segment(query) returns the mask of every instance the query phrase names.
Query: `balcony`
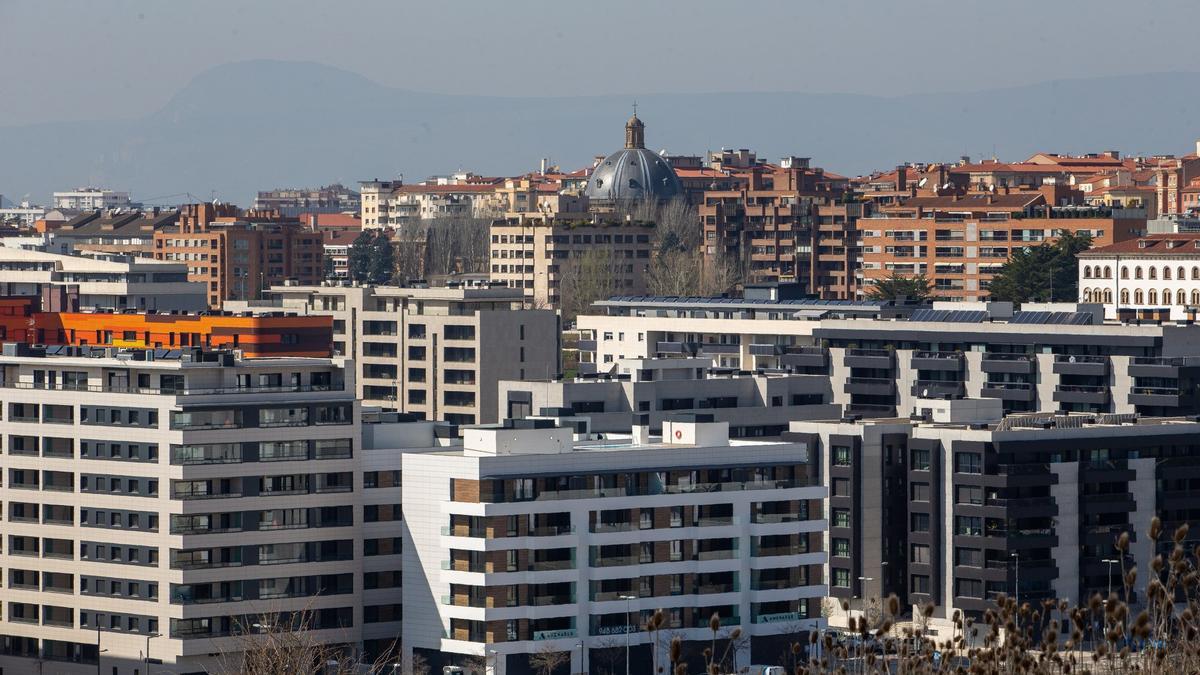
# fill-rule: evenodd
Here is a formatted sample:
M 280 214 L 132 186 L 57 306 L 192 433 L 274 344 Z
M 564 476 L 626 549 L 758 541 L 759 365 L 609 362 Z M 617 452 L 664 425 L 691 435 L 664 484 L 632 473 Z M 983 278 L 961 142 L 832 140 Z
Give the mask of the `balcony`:
M 782 353 L 782 346 L 774 344 L 751 344 L 749 347 L 749 353 L 753 356 L 776 356 Z
M 891 379 L 879 378 L 852 377 L 847 379 L 844 388 L 844 392 L 849 394 L 872 395 L 895 395 L 895 381 Z
M 848 349 L 845 354 L 844 365 L 849 368 L 893 369 L 895 364 L 895 357 L 894 352 L 887 350 L 861 349 Z
M 1149 377 L 1163 379 L 1178 379 L 1182 368 L 1200 366 L 1200 360 L 1183 358 L 1139 357 L 1134 357 L 1131 361 L 1128 368 L 1128 375 L 1132 377 Z
M 996 398 L 1008 401 L 1021 401 L 1030 402 L 1034 400 L 1036 392 L 1032 384 L 1026 383 L 990 382 L 983 385 L 981 391 L 981 396 L 989 398 Z
M 696 355 L 698 345 L 693 342 L 660 341 L 656 343 L 656 353 L 663 354 Z
M 1032 355 L 1022 354 L 986 352 L 982 355 L 981 370 L 986 373 L 1016 374 L 1029 375 L 1034 374 L 1036 363 L 1035 359 Z
M 576 342 L 576 349 L 582 351 L 595 352 L 597 347 L 597 341 L 594 339 L 581 339 Z
M 962 352 L 937 352 L 919 351 L 913 353 L 910 365 L 912 369 L 917 370 L 962 371 L 964 359 Z
M 1053 372 L 1058 375 L 1107 376 L 1109 367 L 1109 360 L 1107 356 L 1082 355 L 1056 355 L 1053 367 Z
M 1102 386 L 1080 385 L 1058 385 L 1053 394 L 1053 400 L 1057 402 L 1099 405 L 1106 405 L 1109 400 L 1109 387 Z
M 820 347 L 794 347 L 786 349 L 780 358 L 781 365 L 802 368 L 825 368 L 828 364 L 828 350 Z
M 741 346 L 736 344 L 727 344 L 701 343 L 698 352 L 701 355 L 708 355 L 731 354 L 735 355 L 740 353 Z M 755 346 L 751 345 L 751 354 L 757 355 L 753 350 Z
M 1169 407 L 1180 407 L 1184 393 L 1178 387 L 1133 387 L 1130 391 L 1129 402 L 1134 405 Z
M 921 398 L 933 399 L 937 399 L 949 397 L 961 397 L 965 395 L 965 384 L 961 382 L 926 380 L 917 380 L 912 387 L 912 394 Z

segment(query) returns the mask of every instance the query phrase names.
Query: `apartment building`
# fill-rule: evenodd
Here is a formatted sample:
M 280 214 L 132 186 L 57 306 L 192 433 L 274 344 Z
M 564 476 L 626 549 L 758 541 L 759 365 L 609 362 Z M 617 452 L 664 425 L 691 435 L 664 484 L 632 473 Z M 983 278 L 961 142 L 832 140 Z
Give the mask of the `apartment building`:
M 1010 303 L 937 303 L 922 309 L 884 304 L 827 301 L 824 306 L 811 301 L 751 302 L 720 298 L 615 298 L 596 304 L 609 314 L 580 316 L 578 325 L 587 335 L 580 343 L 581 369 L 604 371 L 619 359 L 677 355 L 708 356 L 716 365 L 747 370 L 780 369 L 831 376 L 832 401 L 851 413 L 880 417 L 910 414 L 918 397 L 969 397 L 1001 398 L 1006 412 L 1068 411 L 1175 415 L 1200 413 L 1197 384 L 1200 326 L 1193 323 L 1105 323 L 1101 304 L 1027 304 L 1014 312 Z
M 189 280 L 186 265 L 113 254 L 66 255 L 2 246 L 0 250 L 0 296 L 56 297 L 63 297 L 64 309 L 77 311 L 81 309 L 194 312 L 207 308 L 207 296 L 204 285 Z
M 730 437 L 776 437 L 786 431 L 790 421 L 800 419 L 833 419 L 841 416 L 841 408 L 830 403 L 833 397 L 828 376 L 791 373 L 744 372 L 713 367 L 711 358 L 672 358 L 621 359 L 608 372 L 582 375 L 570 380 L 563 379 L 514 381 L 499 381 L 499 418 L 517 419 L 550 412 L 588 417 L 591 431 L 629 433 L 636 420 L 646 420 L 652 433 L 660 433 L 664 422 L 681 413 L 707 414 L 717 422 L 728 423 Z
M 360 182 L 361 206 L 362 228 L 393 227 L 438 218 L 492 218 L 504 213 L 506 200 L 496 191 L 504 186 L 501 179 L 483 177 L 472 174 L 464 173 L 441 179 L 436 178 L 416 184 L 404 184 L 403 180 L 387 181 L 374 180 Z
M 1200 425 L 1194 418 L 1152 418 L 1107 414 L 1046 414 L 999 417 L 999 410 L 972 400 L 923 402 L 924 419 L 845 420 L 840 422 L 799 422 L 793 426 L 794 438 L 807 441 L 822 458 L 831 492 L 829 510 L 830 593 L 861 609 L 864 600 L 895 594 L 914 608 L 931 602 L 936 608 L 932 627 L 944 638 L 952 634 L 951 621 L 956 609 L 978 619 L 1001 593 L 1035 605 L 1049 598 L 1076 604 L 1121 587 L 1122 568 L 1148 569 L 1155 554 L 1169 553 L 1170 536 L 1156 548 L 1145 532 L 1152 517 L 1159 516 L 1167 535 L 1191 519 L 1200 452 L 1196 440 Z M 1130 533 L 1130 546 L 1124 554 L 1113 546 L 1122 532 Z M 1140 581 L 1131 600 L 1135 614 L 1144 602 Z M 1194 533 L 1183 544 L 1193 546 Z
M 610 270 L 613 287 L 630 294 L 646 293 L 647 275 L 655 247 L 654 240 L 655 226 L 653 222 L 605 220 L 597 216 L 593 219 L 569 220 L 550 218 L 521 218 L 492 221 L 490 232 L 490 278 L 512 288 L 523 289 L 532 306 L 558 308 L 562 300 L 562 280 L 585 255 L 603 256 L 602 264 Z
M 296 216 L 302 214 L 357 212 L 360 210 L 360 197 L 358 193 L 338 183 L 316 188 L 280 188 L 258 192 L 252 208 L 257 211 L 275 211 L 285 216 Z
M 823 279 L 836 290 L 846 285 L 845 274 L 854 274 L 845 257 L 847 242 L 852 250 L 854 222 L 861 214 L 856 205 L 846 205 L 826 211 L 829 227 L 817 228 L 820 206 L 833 207 L 845 191 L 845 179 L 827 176 L 821 168 L 810 168 L 808 158 L 787 158 L 783 166 L 771 169 L 755 168 L 745 173 L 747 184 L 739 189 L 706 191 L 698 210 L 703 225 L 705 253 L 712 261 L 728 260 L 745 263 L 748 282 L 769 282 L 790 281 L 804 284 L 809 293 L 820 293 L 822 288 L 816 281 Z M 825 258 L 819 261 L 813 255 L 823 247 Z
M 185 205 L 176 226 L 157 231 L 154 235 L 154 259 L 187 263 L 189 280 L 203 283 L 207 290 L 209 307 L 219 310 L 226 301 L 258 299 L 270 285 L 291 281 L 304 284 L 320 283 L 324 275 L 324 253 L 322 233 L 304 229 L 298 221 L 282 219 L 277 213 L 246 212 L 238 215 L 235 208 L 214 204 Z
M 149 258 L 154 258 L 154 233 L 175 224 L 178 219 L 178 211 L 116 212 L 92 211 L 78 215 L 52 231 L 57 239 L 70 243 L 75 250 Z
M 1200 304 L 1200 232 L 1185 232 L 1177 234 L 1162 234 L 1150 235 L 1084 251 L 1079 255 L 1079 301 L 1104 304 L 1106 317 L 1140 317 L 1180 321 L 1195 320 Z
M 0 357 L 0 388 L 4 389 L 3 456 L 4 545 L 0 557 L 5 585 L 0 663 L 11 672 L 108 673 L 123 675 L 145 672 L 150 658 L 172 672 L 197 673 L 218 665 L 220 653 L 237 652 L 262 617 L 308 612 L 315 639 L 357 649 L 362 640 L 398 636 L 398 606 L 374 610 L 363 570 L 396 569 L 398 532 L 379 539 L 364 538 L 369 513 L 360 498 L 369 488 L 362 471 L 361 431 L 352 370 L 329 358 L 242 358 L 232 352 L 179 351 L 163 353 L 75 347 L 39 349 L 6 343 Z M 394 622 L 371 633 L 366 627 L 381 617 Z M 366 567 L 363 560 L 376 555 L 394 556 Z
M 861 232 L 863 289 L 874 280 L 886 278 L 894 274 L 903 276 L 924 275 L 932 282 L 932 293 L 940 299 L 969 301 L 987 298 L 990 279 L 1019 248 L 1052 242 L 1062 231 L 1089 235 L 1097 247 L 1134 238 L 1145 232 L 1146 210 L 1080 206 L 1052 206 L 1043 193 L 977 194 L 911 198 L 894 207 L 887 207 L 858 222 Z
M 547 378 L 559 372 L 560 330 L 558 317 L 553 311 L 521 309 L 525 297 L 521 291 L 487 285 L 461 285 L 437 288 L 322 286 L 279 286 L 271 289 L 274 308 L 333 317 L 334 350 L 353 359 L 360 369 L 357 393 L 365 405 L 412 413 L 423 419 L 465 424 L 497 421 L 497 383 L 504 379 Z
M 709 618 L 719 615 L 718 640 L 738 626 L 748 639 L 729 663 L 732 672 L 749 663 L 768 663 L 825 624 L 819 608 L 827 590 L 822 572 L 827 557 L 820 543 L 827 524 L 820 504 L 826 496 L 806 447 L 795 443 L 728 440 L 726 425 L 697 417 L 664 422 L 662 437 L 651 437 L 642 425 L 626 440 L 585 441 L 547 420 L 522 420 L 495 427 L 465 429 L 462 446 L 402 454 L 404 529 L 403 631 L 405 656 L 421 655 L 435 673 L 445 665 L 486 661 L 489 673 L 530 672 L 529 657 L 545 648 L 570 654 L 570 672 L 600 672 L 605 662 L 623 660 L 628 643 L 632 673 L 652 674 L 655 663 L 668 668 L 667 639 L 656 643 L 641 627 L 658 609 L 667 617 L 665 630 L 685 640 L 682 658 L 691 673 L 704 668 L 702 651 L 714 638 Z
M 129 193 L 92 187 L 82 187 L 71 190 L 54 192 L 52 196 L 52 208 L 68 210 L 108 210 L 122 208 L 134 208 L 141 205 L 131 202 Z

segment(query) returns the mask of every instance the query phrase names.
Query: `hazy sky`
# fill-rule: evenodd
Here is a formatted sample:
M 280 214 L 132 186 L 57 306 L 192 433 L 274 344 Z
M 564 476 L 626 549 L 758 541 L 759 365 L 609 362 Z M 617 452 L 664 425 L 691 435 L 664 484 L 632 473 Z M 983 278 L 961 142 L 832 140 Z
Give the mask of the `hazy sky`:
M 900 94 L 999 87 L 1063 78 L 1197 69 L 1194 57 L 1200 3 L 1195 0 L 753 0 L 590 0 L 453 2 L 441 0 L 0 0 L 0 126 L 53 120 L 137 117 L 158 108 L 193 76 L 218 64 L 260 58 L 315 61 L 357 72 L 388 86 L 449 93 L 512 95 L 635 94 L 649 92 L 792 91 Z

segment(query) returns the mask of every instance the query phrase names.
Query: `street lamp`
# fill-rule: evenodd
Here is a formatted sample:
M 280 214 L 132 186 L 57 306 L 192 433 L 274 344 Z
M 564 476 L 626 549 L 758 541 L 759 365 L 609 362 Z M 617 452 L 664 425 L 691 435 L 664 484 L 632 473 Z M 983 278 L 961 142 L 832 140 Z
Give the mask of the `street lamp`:
M 97 619 L 96 633 L 97 637 L 96 641 L 97 651 L 97 658 L 96 671 L 97 675 L 101 675 L 101 654 L 105 653 L 109 650 L 100 648 L 101 642 L 101 628 Z
M 149 675 L 151 669 L 150 654 L 150 640 L 153 638 L 162 636 L 156 632 L 146 635 L 145 663 L 147 675 Z
M 626 605 L 626 616 L 627 624 L 625 628 L 626 638 L 626 664 L 625 675 L 630 675 L 630 639 L 632 623 L 631 620 L 631 613 L 629 601 L 637 598 L 637 596 L 627 595 L 622 595 L 617 598 L 624 600 Z
M 1015 551 L 1009 554 L 1014 562 L 1014 598 L 1017 604 L 1018 612 L 1020 607 L 1019 590 L 1019 560 L 1018 553 Z
M 1108 564 L 1108 596 L 1112 596 L 1112 568 L 1113 564 L 1121 563 L 1119 559 L 1104 559 L 1099 562 Z

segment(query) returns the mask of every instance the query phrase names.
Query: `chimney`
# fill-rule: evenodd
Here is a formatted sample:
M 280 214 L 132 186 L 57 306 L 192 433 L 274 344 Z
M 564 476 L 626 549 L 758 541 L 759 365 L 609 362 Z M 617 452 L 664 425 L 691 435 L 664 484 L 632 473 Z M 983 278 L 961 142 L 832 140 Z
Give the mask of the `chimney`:
M 547 171 L 547 167 L 548 159 L 543 157 L 540 162 L 540 174 L 545 175 Z
M 907 187 L 907 165 L 900 165 L 896 167 L 897 172 L 896 189 L 899 193 L 905 191 Z

